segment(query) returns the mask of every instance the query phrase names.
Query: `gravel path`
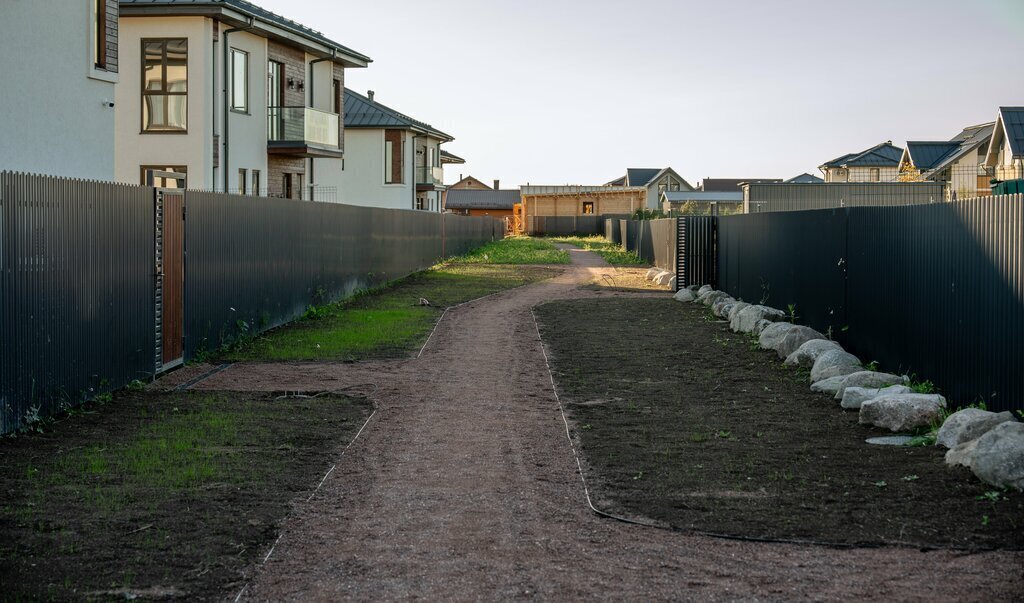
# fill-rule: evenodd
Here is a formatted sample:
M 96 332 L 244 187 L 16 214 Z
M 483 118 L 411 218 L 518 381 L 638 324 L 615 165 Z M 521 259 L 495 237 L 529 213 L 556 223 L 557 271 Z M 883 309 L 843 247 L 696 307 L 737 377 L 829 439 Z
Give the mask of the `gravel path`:
M 242 600 L 438 599 L 555 599 L 790 600 L 795 599 L 1012 600 L 1024 594 L 1024 555 L 1009 553 L 969 554 L 901 549 L 837 550 L 817 547 L 730 541 L 669 532 L 602 519 L 588 510 L 575 459 L 550 382 L 530 308 L 551 299 L 613 294 L 579 290 L 577 284 L 610 271 L 595 254 L 573 250 L 574 264 L 559 277 L 457 307 L 446 314 L 418 359 L 354 364 L 330 363 L 238 364 L 195 384 L 202 389 L 322 390 L 373 384 L 379 411 L 311 500 L 297 506 L 267 562 L 254 570 L 253 580 L 242 593 Z

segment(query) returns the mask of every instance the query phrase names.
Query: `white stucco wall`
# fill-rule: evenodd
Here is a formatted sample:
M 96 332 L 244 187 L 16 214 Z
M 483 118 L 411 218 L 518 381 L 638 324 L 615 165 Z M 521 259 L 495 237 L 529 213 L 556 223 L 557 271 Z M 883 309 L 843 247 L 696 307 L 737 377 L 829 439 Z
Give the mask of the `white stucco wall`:
M 227 36 L 229 52 L 229 70 L 230 66 L 230 49 L 237 49 L 249 53 L 248 77 L 249 89 L 248 101 L 249 107 L 248 113 L 228 111 L 229 127 L 227 131 L 227 140 L 229 145 L 227 166 L 229 182 L 228 192 L 239 192 L 239 169 L 247 170 L 247 193 L 252 194 L 253 170 L 260 170 L 263 190 L 268 186 L 267 151 L 268 130 L 267 105 L 267 84 L 268 44 L 265 38 L 245 32 L 233 32 Z M 223 92 L 217 94 L 219 111 L 223 111 Z M 223 51 L 218 47 L 217 64 L 223 63 Z M 216 185 L 217 190 L 223 190 L 222 175 Z M 213 133 L 208 131 L 205 136 L 211 139 Z M 218 80 L 223 72 L 218 67 Z M 221 135 L 223 141 L 225 136 L 222 130 Z
M 114 109 L 103 103 L 116 100 L 114 82 L 93 78 L 90 27 L 93 1 L 87 0 L 4 0 L 0 28 L 0 72 L 3 76 L 0 99 L 0 169 L 111 181 L 115 176 Z
M 116 136 L 116 180 L 134 184 L 140 184 L 140 165 L 185 165 L 188 170 L 188 186 L 192 188 L 213 189 L 212 165 L 213 115 L 212 79 L 213 75 L 212 20 L 200 17 L 123 17 L 119 20 L 120 40 L 120 82 L 117 89 Z M 142 134 L 142 57 L 141 42 L 142 38 L 188 38 L 188 134 Z
M 384 184 L 384 131 L 380 129 L 367 129 L 345 128 L 345 170 L 317 170 L 317 178 L 324 186 L 336 186 L 338 190 L 337 202 L 353 205 L 399 209 L 412 209 L 414 196 L 414 147 L 410 133 L 406 133 L 404 172 L 404 182 L 400 184 Z

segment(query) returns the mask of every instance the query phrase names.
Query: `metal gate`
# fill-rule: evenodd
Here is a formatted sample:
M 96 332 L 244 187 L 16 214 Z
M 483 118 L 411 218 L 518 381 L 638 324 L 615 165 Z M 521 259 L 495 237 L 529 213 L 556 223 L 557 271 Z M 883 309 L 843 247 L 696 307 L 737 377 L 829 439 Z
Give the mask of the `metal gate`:
M 155 253 L 156 257 L 155 300 L 156 333 L 155 372 L 159 373 L 183 364 L 184 352 L 184 286 L 185 264 L 185 196 L 183 190 L 165 189 L 155 189 Z

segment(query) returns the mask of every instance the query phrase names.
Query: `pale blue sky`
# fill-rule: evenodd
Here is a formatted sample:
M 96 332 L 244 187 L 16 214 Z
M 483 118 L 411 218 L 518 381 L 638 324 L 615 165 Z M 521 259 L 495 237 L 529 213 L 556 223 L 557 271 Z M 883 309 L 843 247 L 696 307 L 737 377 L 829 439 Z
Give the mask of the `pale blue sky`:
M 804 172 L 818 173 L 815 167 L 828 159 L 891 139 L 900 146 L 907 140 L 946 139 L 967 125 L 993 120 L 998 105 L 1024 105 L 1024 0 L 861 0 L 854 2 L 791 0 L 682 1 L 534 0 L 373 0 L 254 0 L 258 4 L 309 26 L 375 60 L 368 69 L 348 70 L 346 85 L 358 91 L 375 90 L 379 101 L 442 129 L 457 138 L 445 148 L 467 159 L 467 165 L 446 168 L 449 182 L 469 173 L 487 182 L 500 177 L 503 187 L 524 184 L 602 183 L 623 174 L 626 167 L 673 167 L 694 185 L 702 178 L 786 178 Z

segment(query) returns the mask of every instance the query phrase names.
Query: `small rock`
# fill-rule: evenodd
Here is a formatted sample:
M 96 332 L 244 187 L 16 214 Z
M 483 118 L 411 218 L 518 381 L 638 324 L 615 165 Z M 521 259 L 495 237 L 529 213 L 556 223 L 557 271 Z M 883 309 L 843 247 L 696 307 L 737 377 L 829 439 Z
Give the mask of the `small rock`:
M 912 393 L 911 387 L 903 385 L 894 385 L 884 388 L 846 387 L 842 397 L 840 405 L 845 409 L 859 409 L 865 401 L 886 395 Z
M 977 439 L 977 444 L 972 457 L 970 466 L 975 475 L 984 482 L 996 487 L 1011 487 L 1024 492 L 1024 423 L 1014 421 L 1001 423 Z
M 652 268 L 647 271 L 646 276 L 646 280 L 652 280 L 662 271 L 658 268 Z
M 880 388 L 900 384 L 905 385 L 909 384 L 909 377 L 873 371 L 859 371 L 849 375 L 843 385 L 837 393 L 836 399 L 841 400 L 846 387 Z
M 828 351 L 835 350 L 842 350 L 841 346 L 836 342 L 829 340 L 821 339 L 809 340 L 803 344 L 787 357 L 783 364 L 790 366 L 799 366 L 811 369 L 818 357 Z
M 418 304 L 418 305 L 423 306 L 431 306 L 431 303 L 425 298 L 420 298 Z
M 879 437 L 867 438 L 865 443 L 876 445 L 899 446 L 906 446 L 914 438 L 911 436 L 881 436 Z
M 811 390 L 817 392 L 833 395 L 841 386 L 845 378 L 845 375 L 838 375 L 815 382 L 811 386 Z
M 928 427 L 940 419 L 942 410 L 946 405 L 945 397 L 937 394 L 919 394 L 908 393 L 883 396 L 865 401 L 860 408 L 859 423 L 885 428 L 895 432 L 907 431 L 921 427 Z
M 685 288 L 678 291 L 674 296 L 674 300 L 681 302 L 693 302 L 696 298 L 693 291 L 689 289 Z
M 1014 421 L 1013 415 L 1009 412 L 996 413 L 974 408 L 966 408 L 950 415 L 945 421 L 937 434 L 936 445 L 952 448 L 965 442 L 979 438 L 987 432 L 1002 423 Z
M 758 341 L 760 348 L 774 350 L 781 342 L 791 329 L 797 326 L 787 322 L 774 322 L 769 325 L 760 332 Z
M 978 439 L 961 443 L 947 451 L 945 455 L 945 461 L 947 465 L 954 466 L 962 466 L 970 468 L 972 464 L 974 454 L 978 444 Z
M 856 372 L 863 371 L 863 369 L 858 358 L 842 350 L 830 350 L 824 352 L 815 360 L 811 370 L 811 382 L 816 382 L 837 375 L 849 375 Z
M 816 330 L 806 326 L 797 325 L 792 329 L 790 329 L 776 347 L 774 347 L 780 358 L 786 359 L 805 343 L 812 340 L 825 340 L 824 336 Z
M 760 334 L 756 329 L 761 321 L 776 322 L 783 322 L 787 317 L 785 313 L 779 310 L 765 306 L 759 305 L 752 305 L 745 307 L 734 315 L 730 322 L 730 328 L 735 332 L 751 333 Z

